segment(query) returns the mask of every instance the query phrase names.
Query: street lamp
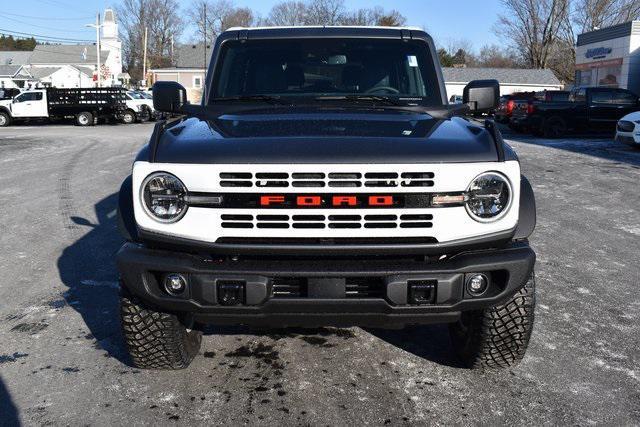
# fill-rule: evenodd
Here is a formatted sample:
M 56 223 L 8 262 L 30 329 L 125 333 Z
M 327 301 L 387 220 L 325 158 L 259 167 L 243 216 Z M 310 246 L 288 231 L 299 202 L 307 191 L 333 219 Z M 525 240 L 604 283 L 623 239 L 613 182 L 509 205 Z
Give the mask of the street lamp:
M 96 18 L 96 24 L 86 24 L 85 27 L 90 27 L 96 29 L 96 37 L 97 59 L 97 87 L 101 87 L 101 72 L 100 67 L 101 69 L 100 58 L 100 29 L 102 26 L 100 23 L 100 13 L 97 13 Z

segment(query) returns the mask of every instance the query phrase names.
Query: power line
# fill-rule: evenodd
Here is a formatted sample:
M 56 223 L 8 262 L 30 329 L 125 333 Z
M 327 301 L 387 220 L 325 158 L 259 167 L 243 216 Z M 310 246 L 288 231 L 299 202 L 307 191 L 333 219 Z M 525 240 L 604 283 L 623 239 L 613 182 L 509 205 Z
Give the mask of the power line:
M 18 32 L 13 30 L 9 30 L 0 28 L 0 33 L 7 35 L 12 35 L 26 36 L 38 39 L 54 41 L 79 42 L 77 43 L 92 43 L 92 40 L 82 39 L 77 39 L 58 37 L 45 36 L 36 34 L 22 32 Z
M 68 8 L 77 7 L 77 5 L 73 5 L 63 2 L 56 0 L 35 0 L 37 1 L 44 4 L 58 6 L 66 7 Z
M 41 17 L 24 15 L 5 12 L 2 12 L 2 14 L 12 16 L 23 18 L 32 19 L 52 21 L 78 21 L 82 20 L 83 21 L 89 19 L 94 19 L 94 16 L 89 16 L 74 18 L 70 18 L 48 17 Z
M 69 33 L 67 32 L 81 33 L 86 34 L 86 31 L 74 30 L 66 30 L 68 29 L 63 30 L 56 28 L 49 27 L 37 25 L 35 24 L 30 24 L 30 23 L 6 16 L 5 15 L 4 13 L 0 13 L 0 17 L 25 25 L 31 26 L 37 28 L 44 29 L 52 31 L 55 31 Z

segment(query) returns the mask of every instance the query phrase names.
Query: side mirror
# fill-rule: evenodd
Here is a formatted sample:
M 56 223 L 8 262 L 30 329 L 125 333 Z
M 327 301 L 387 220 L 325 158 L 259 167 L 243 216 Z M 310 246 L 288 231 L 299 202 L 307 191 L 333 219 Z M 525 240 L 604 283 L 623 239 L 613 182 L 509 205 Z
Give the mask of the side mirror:
M 463 103 L 468 105 L 471 111 L 475 113 L 488 113 L 495 109 L 499 106 L 500 88 L 500 83 L 496 80 L 475 80 L 466 85 L 463 92 Z
M 177 82 L 165 81 L 155 82 L 152 89 L 153 97 L 153 105 L 155 110 L 168 113 L 180 113 L 183 106 L 188 104 L 185 88 Z

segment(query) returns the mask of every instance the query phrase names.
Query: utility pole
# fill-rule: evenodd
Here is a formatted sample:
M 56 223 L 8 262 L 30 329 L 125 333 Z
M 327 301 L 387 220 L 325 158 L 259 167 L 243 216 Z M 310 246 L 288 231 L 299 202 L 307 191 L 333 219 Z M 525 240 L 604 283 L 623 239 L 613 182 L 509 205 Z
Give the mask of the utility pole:
M 101 87 L 101 71 L 100 48 L 100 30 L 101 26 L 100 21 L 100 13 L 97 13 L 96 18 L 96 24 L 86 24 L 85 27 L 91 27 L 96 29 L 96 46 L 97 54 L 96 58 L 97 82 L 97 87 Z
M 170 48 L 170 56 L 171 66 L 174 66 L 175 62 L 174 61 L 174 36 L 172 33 L 170 43 L 171 41 Z
M 204 55 L 203 68 L 207 69 L 206 68 L 207 58 L 207 8 L 206 1 L 203 5 L 204 11 L 203 31 L 204 41 Z
M 147 56 L 147 35 L 148 31 L 147 27 L 145 27 L 144 32 L 144 42 L 143 63 L 143 80 L 146 87 L 146 76 Z

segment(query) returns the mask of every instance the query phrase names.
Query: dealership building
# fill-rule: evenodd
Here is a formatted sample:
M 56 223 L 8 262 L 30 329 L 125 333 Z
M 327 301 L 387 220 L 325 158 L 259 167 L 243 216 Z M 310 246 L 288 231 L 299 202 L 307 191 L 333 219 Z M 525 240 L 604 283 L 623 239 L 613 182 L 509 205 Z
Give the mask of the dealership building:
M 631 90 L 640 95 L 640 21 L 634 21 L 585 33 L 578 36 L 576 48 L 576 86 L 594 86 L 617 87 Z

